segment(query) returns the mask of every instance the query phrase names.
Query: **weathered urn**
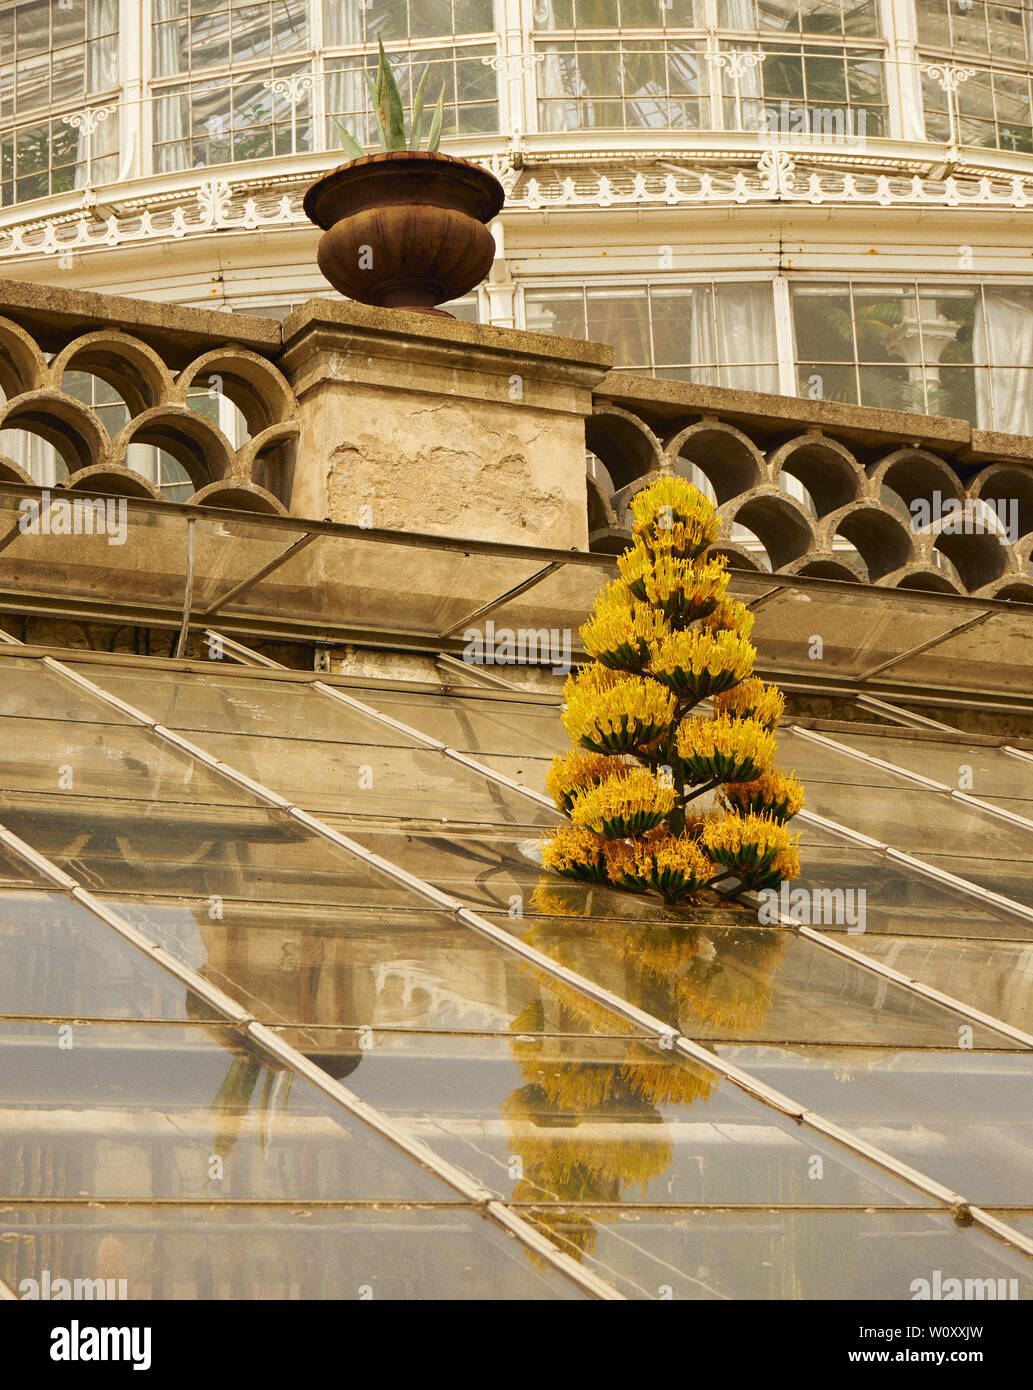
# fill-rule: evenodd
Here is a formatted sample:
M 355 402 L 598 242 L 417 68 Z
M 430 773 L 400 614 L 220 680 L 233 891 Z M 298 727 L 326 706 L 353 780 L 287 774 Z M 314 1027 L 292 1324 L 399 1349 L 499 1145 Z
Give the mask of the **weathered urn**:
M 346 163 L 313 184 L 303 200 L 306 215 L 325 231 L 318 248 L 318 265 L 324 277 L 341 293 L 362 303 L 452 317 L 434 306 L 462 296 L 487 276 L 494 258 L 494 240 L 486 225 L 501 211 L 506 194 L 495 176 L 473 163 L 444 154 L 421 151 L 380 152 Z

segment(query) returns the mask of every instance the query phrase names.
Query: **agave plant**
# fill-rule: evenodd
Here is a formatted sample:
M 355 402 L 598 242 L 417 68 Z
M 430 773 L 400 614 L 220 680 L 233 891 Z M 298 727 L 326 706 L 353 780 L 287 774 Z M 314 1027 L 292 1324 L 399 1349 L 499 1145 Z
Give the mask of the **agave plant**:
M 377 76 L 375 84 L 367 70 L 364 74 L 373 102 L 373 110 L 377 120 L 380 146 L 383 151 L 419 150 L 424 112 L 424 95 L 429 69 L 425 68 L 414 96 L 410 129 L 406 135 L 403 103 L 398 85 L 381 41 L 378 35 L 379 59 Z M 443 86 L 431 120 L 426 146 L 427 152 L 435 152 L 439 147 L 443 118 L 444 90 Z M 340 132 L 344 151 L 352 158 L 366 157 L 367 152 L 341 123 L 334 118 Z

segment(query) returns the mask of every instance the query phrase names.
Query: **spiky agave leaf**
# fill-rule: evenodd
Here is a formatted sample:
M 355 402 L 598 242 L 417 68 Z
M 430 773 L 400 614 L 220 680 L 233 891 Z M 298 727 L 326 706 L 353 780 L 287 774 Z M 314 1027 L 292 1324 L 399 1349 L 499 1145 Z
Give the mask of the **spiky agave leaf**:
M 427 152 L 436 152 L 439 148 L 442 130 L 444 100 L 445 90 L 443 85 L 434 112 L 428 136 Z
M 353 159 L 366 157 L 367 151 L 336 117 L 331 117 L 337 127 L 341 137 L 341 147 L 343 152 Z
M 409 146 L 409 150 L 418 150 L 422 128 L 424 105 L 424 94 L 429 71 L 429 63 L 424 69 L 413 100 Z

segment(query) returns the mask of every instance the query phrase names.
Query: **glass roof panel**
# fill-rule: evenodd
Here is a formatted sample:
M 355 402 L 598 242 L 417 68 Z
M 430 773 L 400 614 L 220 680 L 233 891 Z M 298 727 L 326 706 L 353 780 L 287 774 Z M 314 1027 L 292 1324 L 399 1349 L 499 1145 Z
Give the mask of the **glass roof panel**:
M 348 744 L 378 744 L 405 747 L 413 742 L 382 724 L 311 688 L 309 682 L 278 677 L 244 668 L 226 669 L 213 662 L 211 672 L 173 670 L 161 665 L 131 667 L 71 659 L 68 664 L 81 675 L 169 727 L 182 732 L 269 736 L 284 740 L 323 740 Z M 434 697 L 423 696 L 428 704 Z
M 925 595 L 843 584 L 787 587 L 758 608 L 753 636 L 761 667 L 821 676 L 856 677 L 869 673 L 907 651 L 951 631 L 983 611 L 972 600 L 936 601 Z M 811 655 L 814 636 L 822 639 L 820 661 Z M 894 679 L 900 679 L 900 667 L 893 666 Z M 979 685 L 985 685 L 985 675 L 980 667 Z M 951 683 L 965 684 L 956 677 Z
M 495 918 L 521 940 L 649 1012 L 687 1036 L 702 1040 L 735 1039 L 745 1040 L 925 1046 L 955 1046 L 963 1017 L 875 974 L 821 946 L 785 930 L 768 928 L 662 927 L 654 923 L 585 923 L 559 917 L 534 919 L 521 923 Z M 988 1029 L 974 1028 L 975 1046 L 1012 1047 L 1008 1040 Z
M 247 583 L 269 566 L 274 565 L 308 534 L 303 521 L 293 527 L 281 524 L 271 527 L 260 520 L 243 517 L 230 511 L 224 511 L 218 516 L 207 515 L 194 517 L 194 564 L 192 608 L 195 613 L 209 611 L 239 587 Z
M 586 1016 L 535 978 L 520 958 L 439 912 L 325 908 L 255 902 L 121 898 L 110 902 L 117 912 L 266 1023 L 300 1025 L 290 1040 L 305 1053 L 339 1049 L 361 1057 L 360 1028 L 506 1032 L 531 1001 L 544 1001 L 549 1033 L 586 1032 Z M 610 1031 L 624 1034 L 630 1029 L 614 1016 Z
M 838 732 L 830 736 L 864 754 L 882 759 L 982 799 L 1002 805 L 1018 814 L 1033 818 L 1033 764 L 1006 754 L 1000 746 L 966 743 L 963 739 L 937 740 L 917 730 L 914 738 L 866 732 Z
M 75 801 L 62 794 L 44 796 L 9 793 L 0 796 L 0 821 L 89 887 L 115 893 L 167 894 L 195 898 L 217 897 L 264 901 L 413 906 L 424 903 L 355 857 L 270 812 L 246 807 L 184 806 L 101 798 Z
M 1033 607 L 1023 604 L 1008 604 L 1005 609 L 996 611 L 985 621 L 923 652 L 893 664 L 891 678 L 895 681 L 972 689 L 1029 692 L 1030 673 L 1033 668 Z M 905 651 L 910 644 L 901 643 L 896 650 Z
M 5 1078 L 0 1125 L 0 1198 L 90 1198 L 98 1200 L 173 1198 L 205 1201 L 229 1199 L 453 1199 L 454 1191 L 280 1063 L 270 1064 L 237 1030 L 221 1025 L 193 1026 L 80 1023 L 65 1025 L 0 1021 L 0 1071 Z
M 579 1038 L 545 1039 L 533 1036 L 534 1014 L 527 1010 L 528 1031 L 513 1038 L 385 1037 L 366 1053 L 347 1083 L 363 1099 L 508 1201 L 637 1204 L 763 1203 L 906 1206 L 924 1202 L 920 1194 L 874 1165 L 756 1101 L 702 1066 L 642 1042 Z M 812 1178 L 814 1155 L 821 1157 L 822 1181 Z
M 548 563 L 547 558 L 508 556 L 427 544 L 411 545 L 346 534 L 323 534 L 264 578 L 219 608 L 225 616 L 261 615 L 294 621 L 329 621 L 337 628 L 437 635 L 462 622 L 467 615 L 530 579 Z
M 865 891 L 865 934 L 891 934 L 1025 940 L 1033 940 L 1033 923 L 972 896 L 948 888 L 889 857 L 840 842 L 830 847 L 811 843 L 810 831 L 804 826 L 801 845 L 801 875 L 792 885 L 809 890 L 823 889 Z M 964 859 L 951 855 L 936 856 L 923 853 L 920 858 L 975 883 L 978 869 L 985 867 L 985 861 Z M 845 924 L 816 923 L 825 931 L 836 932 L 846 930 Z M 997 891 L 1006 892 L 1011 883 L 1004 883 Z
M 850 944 L 856 950 L 1024 1031 L 1033 1032 L 1033 939 L 1026 943 L 995 941 L 952 940 L 933 937 L 905 938 L 897 936 L 864 936 L 851 939 Z
M 921 1295 L 923 1278 L 931 1289 L 939 1270 L 942 1290 L 951 1277 L 969 1281 L 970 1298 L 1033 1298 L 1033 1263 L 981 1230 L 960 1227 L 946 1211 L 707 1210 L 679 1208 L 629 1213 L 604 1208 L 544 1207 L 519 1209 L 560 1247 L 631 1298 L 687 1300 L 794 1300 L 909 1301 Z M 989 1292 L 983 1280 L 1004 1281 Z
M 0 719 L 0 738 L 5 753 L 0 768 L 0 788 L 9 791 L 61 790 L 70 798 L 136 797 L 144 800 L 235 805 L 254 804 L 253 796 L 208 769 L 201 762 L 139 726 L 16 718 Z
M 467 1206 L 424 1206 L 408 1202 L 402 1207 L 217 1206 L 157 1207 L 47 1205 L 0 1208 L 0 1276 L 16 1291 L 25 1279 L 40 1280 L 44 1269 L 58 1276 L 125 1279 L 130 1300 L 478 1300 L 571 1300 L 586 1297 L 576 1284 L 531 1255 L 513 1237 Z
M 199 734 L 195 740 L 206 751 L 308 810 L 333 813 L 339 824 L 383 818 L 406 821 L 521 827 L 553 826 L 559 822 L 558 813 L 495 782 L 434 750 L 249 737 Z
M 1033 1053 L 967 1051 L 967 1035 L 960 1035 L 953 1051 L 895 1051 L 878 1047 L 852 1051 L 819 1050 L 800 1047 L 761 1049 L 718 1044 L 718 1053 L 759 1079 L 786 1092 L 818 1112 L 982 1206 L 1028 1203 L 1033 1165 L 1033 1117 L 1028 1100 L 1033 1091 Z
M 71 682 L 44 666 L 40 659 L 15 654 L 17 649 L 0 644 L 0 717 L 27 718 L 38 720 L 74 721 L 125 725 L 128 721 L 126 716 L 89 697 Z
M 0 891 L 0 1014 L 70 1018 L 186 1020 L 199 1017 L 214 1018 L 214 1013 L 194 997 L 187 1012 L 186 987 L 74 900 L 54 894 Z
M 353 689 L 348 692 L 384 714 L 443 742 L 457 750 L 471 753 L 481 759 L 485 755 L 513 756 L 525 759 L 551 759 L 554 755 L 569 750 L 569 739 L 560 721 L 559 701 L 537 702 L 492 696 L 462 695 L 438 695 L 382 689 Z
M 41 533 L 18 532 L 0 553 L 4 590 L 22 595 L 43 595 L 75 602 L 95 601 L 182 611 L 186 590 L 188 523 L 186 515 L 157 505 L 152 509 L 133 504 L 119 510 L 117 498 L 108 500 L 102 531 L 87 535 L 82 520 L 79 534 L 55 533 L 54 527 L 65 525 L 54 510 L 40 514 Z M 73 494 L 54 497 L 54 507 L 74 501 Z M 50 533 L 44 533 L 49 514 Z

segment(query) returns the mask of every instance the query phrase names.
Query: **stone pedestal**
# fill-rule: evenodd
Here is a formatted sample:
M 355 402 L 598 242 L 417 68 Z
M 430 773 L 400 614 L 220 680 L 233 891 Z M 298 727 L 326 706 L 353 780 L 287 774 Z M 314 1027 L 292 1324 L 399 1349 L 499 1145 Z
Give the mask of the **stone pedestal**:
M 284 323 L 284 352 L 279 362 L 297 393 L 301 428 L 291 513 L 362 526 L 549 547 L 588 548 L 584 420 L 592 412 L 592 391 L 612 363 L 612 349 L 600 345 L 343 302 L 312 300 Z

